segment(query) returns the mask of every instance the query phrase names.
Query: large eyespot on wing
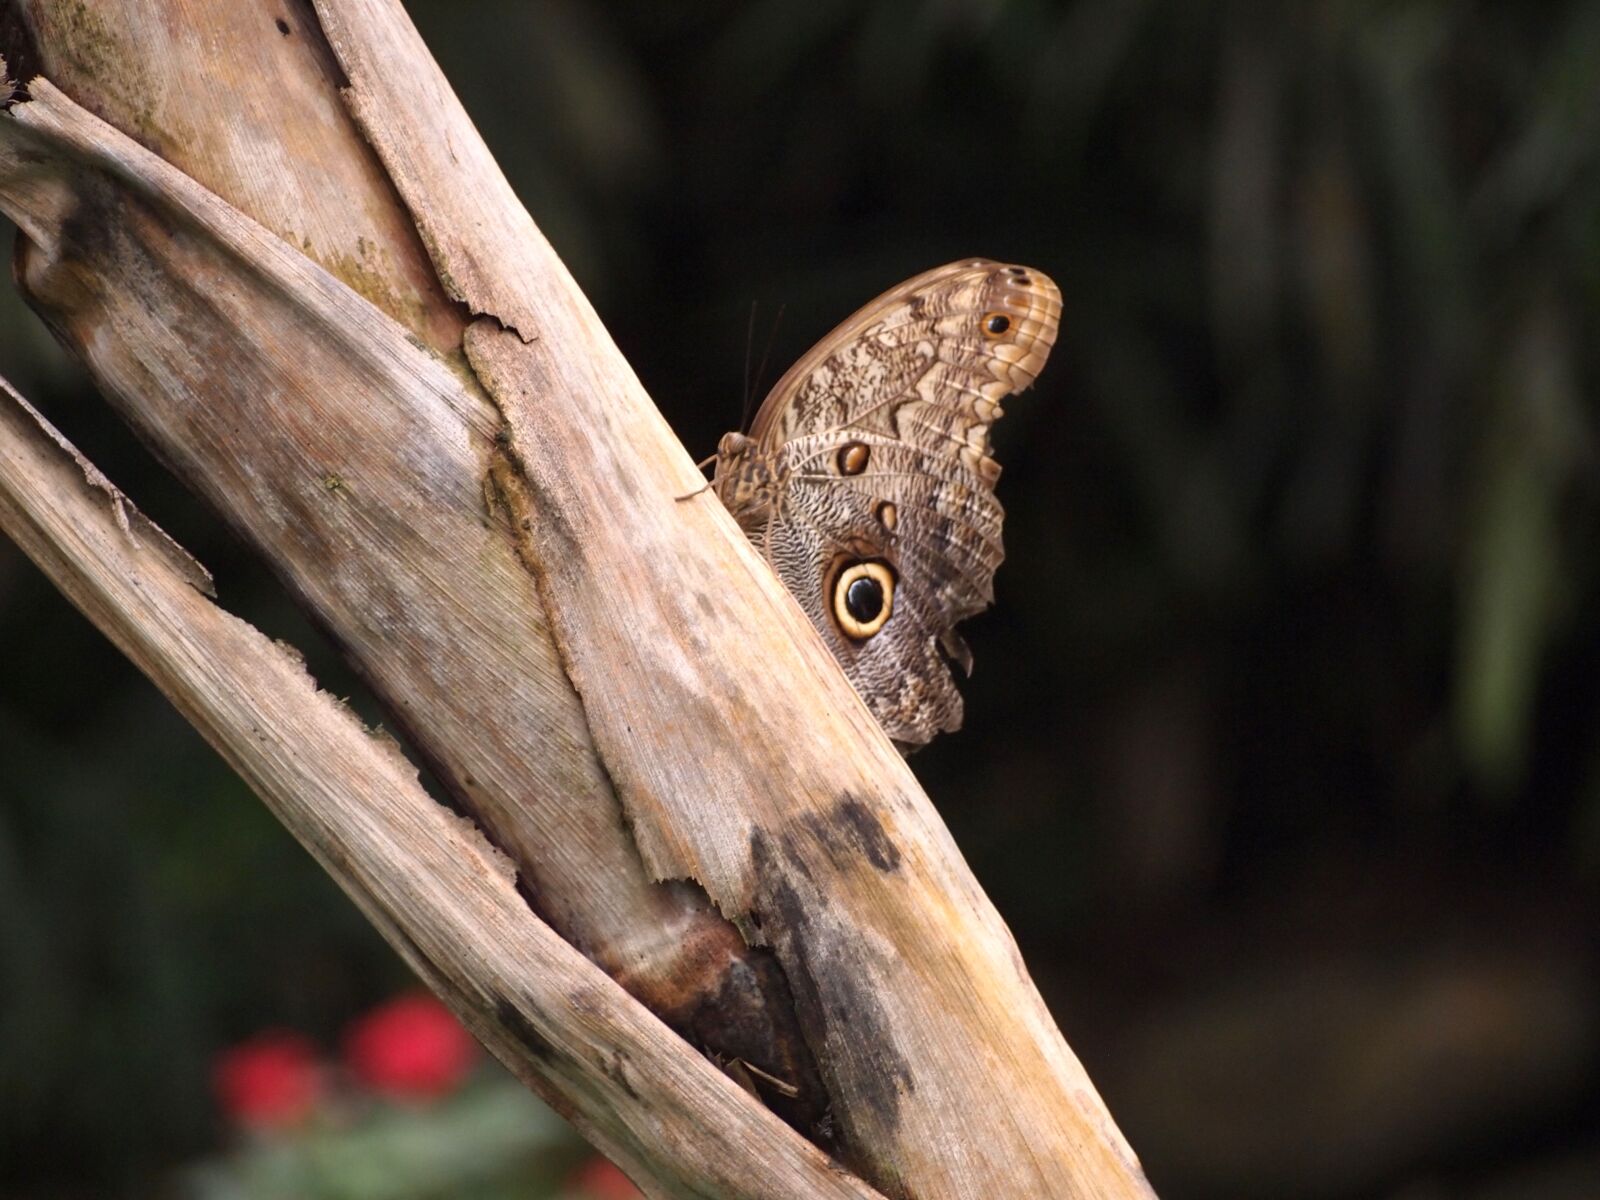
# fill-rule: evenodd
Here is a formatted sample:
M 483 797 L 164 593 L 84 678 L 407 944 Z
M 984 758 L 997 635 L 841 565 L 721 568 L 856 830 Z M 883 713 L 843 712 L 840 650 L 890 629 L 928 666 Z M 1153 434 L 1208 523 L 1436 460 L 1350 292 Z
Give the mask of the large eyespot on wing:
M 827 527 L 827 536 L 841 543 L 852 533 L 865 533 L 892 549 L 902 577 L 901 586 L 927 596 L 929 611 L 949 624 L 982 611 L 993 600 L 993 576 L 1004 556 L 1001 536 L 1004 512 L 987 480 L 965 467 L 956 455 L 932 451 L 899 439 L 864 434 L 850 444 L 867 463 L 855 474 L 846 474 L 835 466 L 837 446 L 832 437 L 802 438 L 783 448 L 791 469 L 789 482 L 792 510 L 798 520 L 816 519 Z
M 783 517 L 771 524 L 764 549 L 775 570 L 826 641 L 870 710 L 902 749 L 923 744 L 938 733 L 959 727 L 962 705 L 942 651 L 952 613 L 957 607 L 983 607 L 965 592 L 965 606 L 952 601 L 952 587 L 970 587 L 973 579 L 993 572 L 960 575 L 951 559 L 913 549 L 928 543 L 922 511 L 951 511 L 951 496 L 931 506 L 913 500 L 908 508 L 874 494 L 872 477 L 884 466 L 916 465 L 914 460 L 896 460 L 893 453 L 917 454 L 886 439 L 862 439 L 869 462 L 859 475 L 842 475 L 847 486 L 790 479 Z M 786 455 L 798 445 L 810 446 L 835 469 L 840 445 L 830 439 L 808 439 L 785 447 Z M 997 507 L 991 493 L 973 484 L 965 489 L 970 498 Z M 983 539 L 959 539 L 979 546 Z
M 853 642 L 861 642 L 881 632 L 893 614 L 896 579 L 892 566 L 882 559 L 847 559 L 837 564 L 833 572 L 833 582 L 830 588 L 830 616 L 843 634 Z

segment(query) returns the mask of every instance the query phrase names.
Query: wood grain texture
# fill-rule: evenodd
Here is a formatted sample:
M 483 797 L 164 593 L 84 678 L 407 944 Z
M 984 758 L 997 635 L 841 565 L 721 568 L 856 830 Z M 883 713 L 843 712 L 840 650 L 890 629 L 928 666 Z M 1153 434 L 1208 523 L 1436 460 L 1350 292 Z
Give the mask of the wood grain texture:
M 510 188 L 489 181 L 463 188 L 459 163 L 494 169 L 474 130 L 394 0 L 322 0 L 317 9 L 351 86 L 352 103 L 408 205 L 453 233 L 427 242 L 441 271 L 485 317 L 466 332 L 468 359 L 507 420 L 509 469 L 502 476 L 526 561 L 533 563 L 565 664 L 650 869 L 660 878 L 695 880 L 751 940 L 773 946 L 793 988 L 800 1020 L 830 1091 L 846 1157 L 889 1196 L 1149 1196 L 1137 1163 L 1044 1008 L 1006 931 L 911 773 L 845 680 L 804 616 L 712 496 L 678 502 L 700 479 L 587 302 L 526 214 L 500 211 Z M 476 293 L 472 281 L 492 263 L 495 284 Z
M 367 4 L 317 3 L 316 12 L 349 85 L 344 94 L 354 118 L 377 153 L 410 210 L 445 288 L 474 314 L 486 314 L 527 341 L 533 337 L 541 316 L 537 297 L 494 256 L 506 245 L 523 246 L 518 265 L 537 259 L 542 271 L 566 271 L 523 207 L 415 29 L 398 3 Z M 451 179 L 460 184 L 451 204 L 439 207 L 414 181 Z M 461 113 L 460 139 L 436 141 L 412 137 L 417 131 L 447 132 L 439 115 Z
M 394 743 L 373 735 L 335 698 L 317 690 L 295 655 L 204 598 L 205 575 L 0 379 L 0 525 L 75 604 L 150 677 L 332 875 L 392 944 L 506 1065 L 562 1111 L 655 1197 L 743 1200 L 870 1200 L 874 1195 L 760 1106 L 533 915 L 516 890 L 511 865 L 475 828 L 433 802 Z
M 415 228 L 397 203 L 388 178 L 345 114 L 338 90 L 337 68 L 304 0 L 268 4 L 193 0 L 119 0 L 115 5 L 54 0 L 17 0 L 17 6 L 32 31 L 37 69 L 84 106 L 230 202 L 344 281 L 442 353 L 458 353 L 463 314 L 446 300 Z
M 336 639 L 445 786 L 518 863 L 525 890 L 553 926 L 697 1043 L 795 1078 L 807 1070 L 781 978 L 693 888 L 661 886 L 646 877 L 554 646 L 540 600 L 502 531 L 488 526 L 482 484 L 500 419 L 463 366 L 460 339 L 465 313 L 444 295 L 405 207 L 339 99 L 340 71 L 308 6 L 215 0 L 134 0 L 93 8 L 67 0 L 28 0 L 32 55 L 71 93 L 160 159 L 135 155 L 109 129 L 66 119 L 82 157 L 57 154 L 46 180 L 19 163 L 8 183 L 29 241 L 18 258 L 29 297 L 161 457 L 260 551 Z M 437 354 L 438 362 L 407 348 L 402 361 L 348 345 L 384 323 L 328 280 L 331 274 Z M 189 181 L 222 196 L 278 238 L 267 239 Z M 236 228 L 250 239 L 246 262 L 229 247 Z M 407 388 L 419 376 L 431 395 L 419 401 Z
M 501 731 L 499 744 L 479 747 L 482 722 L 507 709 L 546 714 L 577 706 L 560 671 L 537 653 L 544 642 L 529 634 L 539 603 L 502 534 L 489 527 L 478 482 L 499 418 L 458 374 L 406 341 L 402 330 L 310 261 L 153 156 L 77 108 L 41 79 L 0 128 L 0 202 L 28 239 L 18 253 L 19 278 L 67 344 L 80 348 L 99 381 L 181 477 L 201 488 L 255 544 L 273 547 L 289 581 L 381 688 L 403 726 L 424 729 L 422 745 L 461 747 L 470 793 L 557 795 L 579 812 L 597 808 L 606 794 L 579 789 L 549 745 L 549 722 Z M 555 838 L 579 877 L 625 869 L 632 854 L 621 840 L 608 857 L 600 838 L 575 838 L 534 800 L 517 814 L 535 835 Z M 479 707 L 442 703 L 451 694 L 475 697 Z

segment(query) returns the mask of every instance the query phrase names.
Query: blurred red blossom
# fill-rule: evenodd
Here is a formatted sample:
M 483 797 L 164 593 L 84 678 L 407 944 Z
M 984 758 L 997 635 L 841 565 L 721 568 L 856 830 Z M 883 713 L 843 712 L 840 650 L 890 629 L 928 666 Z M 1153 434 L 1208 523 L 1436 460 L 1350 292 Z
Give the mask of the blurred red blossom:
M 267 1030 L 221 1052 L 213 1062 L 212 1083 L 219 1106 L 229 1119 L 244 1127 L 258 1129 L 285 1128 L 304 1122 L 324 1095 L 326 1076 L 313 1043 L 305 1035 L 289 1030 Z
M 618 1167 L 602 1156 L 596 1155 L 579 1166 L 567 1180 L 567 1188 L 577 1197 L 581 1197 L 585 1200 L 635 1200 L 643 1194 Z
M 428 993 L 408 993 L 384 1003 L 351 1023 L 343 1037 L 343 1054 L 353 1077 L 373 1091 L 396 1098 L 433 1099 L 453 1091 L 472 1069 L 476 1056 L 476 1043 L 444 1005 Z

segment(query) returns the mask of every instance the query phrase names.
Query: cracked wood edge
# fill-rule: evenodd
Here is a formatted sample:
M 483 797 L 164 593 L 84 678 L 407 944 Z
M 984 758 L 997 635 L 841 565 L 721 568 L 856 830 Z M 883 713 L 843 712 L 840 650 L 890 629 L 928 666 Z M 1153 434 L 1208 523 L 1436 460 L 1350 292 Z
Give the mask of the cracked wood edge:
M 653 1196 L 679 1198 L 870 1200 L 878 1194 L 851 1177 L 748 1096 L 531 913 L 516 890 L 510 865 L 471 824 L 433 802 L 394 743 L 367 730 L 343 704 L 316 688 L 296 656 L 205 598 L 195 564 L 142 517 L 0 378 L 0 526 L 86 616 L 144 672 L 330 873 L 397 950 L 511 1070 L 578 1126 Z

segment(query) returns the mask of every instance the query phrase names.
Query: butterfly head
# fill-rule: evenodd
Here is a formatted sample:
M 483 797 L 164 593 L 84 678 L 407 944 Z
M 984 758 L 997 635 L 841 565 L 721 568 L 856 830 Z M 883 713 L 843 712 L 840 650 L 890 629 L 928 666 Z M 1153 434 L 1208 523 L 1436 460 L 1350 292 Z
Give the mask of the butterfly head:
M 752 533 L 770 519 L 776 509 L 779 493 L 785 481 L 772 456 L 764 453 L 756 440 L 739 432 L 729 432 L 719 440 L 712 485 L 719 497 L 747 534 Z
M 724 465 L 738 461 L 749 456 L 756 446 L 755 440 L 745 434 L 738 432 L 727 432 L 719 439 L 717 450 L 718 467 L 720 471 Z

